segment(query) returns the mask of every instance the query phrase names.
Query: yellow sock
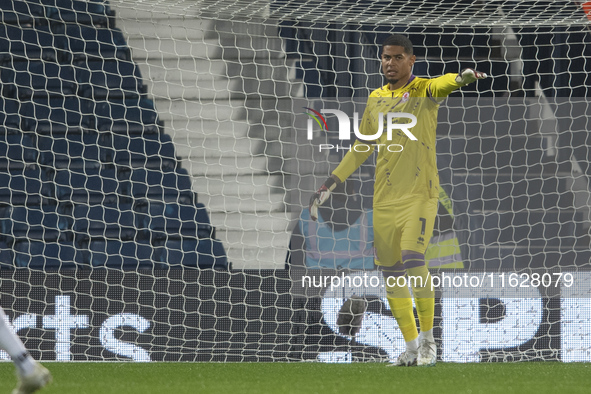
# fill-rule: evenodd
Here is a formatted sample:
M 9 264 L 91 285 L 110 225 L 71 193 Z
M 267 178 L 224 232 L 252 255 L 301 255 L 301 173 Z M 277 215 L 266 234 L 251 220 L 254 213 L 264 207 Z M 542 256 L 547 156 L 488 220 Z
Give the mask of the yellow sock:
M 430 331 L 433 327 L 435 304 L 434 291 L 431 286 L 431 276 L 426 266 L 421 266 L 419 267 L 411 268 L 407 270 L 409 277 L 418 277 L 422 278 L 422 287 L 420 280 L 411 280 L 410 282 L 413 290 L 421 332 Z
M 387 286 L 387 298 L 393 315 L 397 321 L 404 338 L 405 342 L 412 341 L 418 337 L 418 333 L 414 316 L 411 296 L 408 287 Z

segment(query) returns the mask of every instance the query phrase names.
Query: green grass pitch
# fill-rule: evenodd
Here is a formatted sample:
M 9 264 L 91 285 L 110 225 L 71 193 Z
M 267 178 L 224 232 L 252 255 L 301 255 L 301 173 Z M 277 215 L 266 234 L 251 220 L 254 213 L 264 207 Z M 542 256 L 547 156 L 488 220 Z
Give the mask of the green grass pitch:
M 458 364 L 439 363 L 436 367 L 424 368 L 405 368 L 389 367 L 382 363 L 326 364 L 318 363 L 74 363 L 44 363 L 54 376 L 54 382 L 39 393 L 80 394 L 136 394 L 174 394 L 193 393 L 232 394 L 277 393 L 336 394 L 359 393 L 378 394 L 401 393 L 415 394 L 426 393 L 440 394 L 539 393 L 591 393 L 591 364 L 548 362 L 516 363 Z M 0 362 L 0 394 L 10 393 L 16 382 L 13 364 Z

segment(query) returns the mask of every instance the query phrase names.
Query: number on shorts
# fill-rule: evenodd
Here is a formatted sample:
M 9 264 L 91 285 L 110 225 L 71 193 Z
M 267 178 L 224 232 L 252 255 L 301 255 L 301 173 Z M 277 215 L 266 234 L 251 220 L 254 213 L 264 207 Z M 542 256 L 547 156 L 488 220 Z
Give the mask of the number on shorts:
M 424 218 L 419 218 L 419 222 L 420 220 L 422 224 L 421 225 L 421 235 L 425 235 L 426 221 L 426 219 Z

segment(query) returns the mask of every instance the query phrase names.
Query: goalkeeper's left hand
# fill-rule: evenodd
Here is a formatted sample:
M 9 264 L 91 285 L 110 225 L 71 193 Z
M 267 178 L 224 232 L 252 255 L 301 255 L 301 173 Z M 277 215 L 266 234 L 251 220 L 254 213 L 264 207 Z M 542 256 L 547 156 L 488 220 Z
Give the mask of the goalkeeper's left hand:
M 318 207 L 328 200 L 330 193 L 334 190 L 338 183 L 333 177 L 329 177 L 324 183 L 318 191 L 311 197 L 309 207 L 312 220 L 316 221 L 318 217 Z
M 461 71 L 455 79 L 455 81 L 463 86 L 465 86 L 478 80 L 487 78 L 487 74 L 470 68 L 466 68 Z

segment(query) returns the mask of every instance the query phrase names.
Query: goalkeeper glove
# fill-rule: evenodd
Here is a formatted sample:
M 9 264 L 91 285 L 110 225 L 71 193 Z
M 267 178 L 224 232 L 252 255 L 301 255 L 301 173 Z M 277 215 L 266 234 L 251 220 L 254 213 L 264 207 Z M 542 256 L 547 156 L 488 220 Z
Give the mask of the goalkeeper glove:
M 456 76 L 455 80 L 459 85 L 465 86 L 478 80 L 487 78 L 487 73 L 481 72 L 468 68 L 464 69 Z
M 328 200 L 330 193 L 334 190 L 338 183 L 331 177 L 329 177 L 315 194 L 311 196 L 309 207 L 312 220 L 316 221 L 318 217 L 318 207 Z

